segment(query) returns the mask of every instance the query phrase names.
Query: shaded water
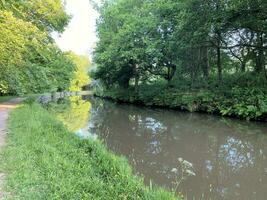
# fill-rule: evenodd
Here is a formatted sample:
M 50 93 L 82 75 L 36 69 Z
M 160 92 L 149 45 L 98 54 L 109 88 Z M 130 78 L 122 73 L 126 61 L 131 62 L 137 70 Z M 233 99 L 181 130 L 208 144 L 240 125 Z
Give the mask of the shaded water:
M 127 157 L 137 173 L 144 175 L 146 183 L 152 182 L 158 185 L 170 188 L 174 187 L 173 182 L 175 177 L 172 171 L 178 164 L 178 158 L 181 157 L 193 164 L 194 170 L 197 176 L 192 176 L 182 182 L 178 190 L 189 199 L 236 200 L 267 200 L 267 123 L 261 123 L 249 122 L 223 118 L 204 114 L 188 113 L 158 109 L 152 109 L 127 105 L 121 105 L 97 99 L 90 99 L 91 106 L 90 119 L 87 126 L 79 131 L 79 135 L 85 137 L 97 137 L 104 140 L 109 148 L 118 154 L 123 155 Z

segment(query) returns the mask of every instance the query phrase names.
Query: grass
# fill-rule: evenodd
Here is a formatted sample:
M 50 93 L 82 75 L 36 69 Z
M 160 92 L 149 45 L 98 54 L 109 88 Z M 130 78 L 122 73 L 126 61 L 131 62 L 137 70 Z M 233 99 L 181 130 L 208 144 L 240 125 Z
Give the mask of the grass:
M 10 100 L 16 97 L 12 96 L 0 96 L 0 103 L 2 103 Z
M 36 98 L 42 95 L 50 95 L 50 93 L 38 93 L 34 94 L 28 94 L 20 96 L 19 97 L 23 97 L 28 98 L 26 97 L 30 98 L 28 97 L 32 98 Z M 0 96 L 0 103 L 6 102 L 10 100 L 18 97 L 19 96 Z
M 7 199 L 28 199 L 32 200 L 37 199 L 92 199 L 96 200 L 121 199 L 157 199 L 161 200 L 168 199 L 180 199 L 172 193 L 156 187 L 148 187 L 144 186 L 143 180 L 133 174 L 131 169 L 126 160 L 107 151 L 105 147 L 98 141 L 82 140 L 78 138 L 70 132 L 46 110 L 39 105 L 35 103 L 31 105 L 25 105 L 12 112 L 9 122 L 9 133 L 7 142 L 7 146 L 1 156 L 0 170 L 8 174 L 6 184 L 6 191 L 10 194 Z

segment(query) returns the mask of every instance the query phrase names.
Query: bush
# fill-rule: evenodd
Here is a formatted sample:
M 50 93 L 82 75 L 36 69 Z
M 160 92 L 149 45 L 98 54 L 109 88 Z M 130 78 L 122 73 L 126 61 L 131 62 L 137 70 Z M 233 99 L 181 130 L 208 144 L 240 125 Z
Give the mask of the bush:
M 37 102 L 37 97 L 35 96 L 28 96 L 23 102 L 26 104 L 32 105 L 33 104 Z
M 206 88 L 199 89 L 193 88 L 184 90 L 176 87 L 168 87 L 167 85 L 159 84 L 150 85 L 144 84 L 139 86 L 139 91 L 136 95 L 132 87 L 127 90 L 115 88 L 107 89 L 101 92 L 101 95 L 94 93 L 101 97 L 111 98 L 112 99 L 118 101 L 143 104 L 149 106 L 157 106 L 170 108 L 189 111 L 192 112 L 204 112 L 236 117 L 251 120 L 249 119 L 266 121 L 267 109 L 267 90 L 261 87 L 262 86 L 244 87 L 236 86 L 232 88 L 226 84 L 219 88 L 212 87 L 212 89 Z

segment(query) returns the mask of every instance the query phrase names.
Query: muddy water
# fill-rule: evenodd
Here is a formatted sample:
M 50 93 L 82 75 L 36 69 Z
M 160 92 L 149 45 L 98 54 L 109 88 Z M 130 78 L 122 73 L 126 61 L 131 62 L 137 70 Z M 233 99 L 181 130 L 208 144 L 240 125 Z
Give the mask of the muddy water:
M 90 99 L 91 105 L 90 118 L 87 128 L 81 129 L 78 134 L 83 137 L 91 137 L 103 139 L 109 148 L 118 154 L 127 157 L 137 173 L 143 175 L 147 184 L 151 181 L 155 184 L 169 188 L 174 188 L 173 182 L 181 177 L 181 172 L 175 175 L 172 169 L 181 167 L 178 158 L 182 158 L 193 164 L 193 172 L 197 175 L 188 177 L 182 181 L 178 189 L 181 193 L 189 199 L 236 200 L 267 200 L 267 123 L 255 123 L 224 118 L 203 114 L 194 114 L 175 111 L 156 109 L 152 109 L 127 105 L 121 105 L 97 99 Z

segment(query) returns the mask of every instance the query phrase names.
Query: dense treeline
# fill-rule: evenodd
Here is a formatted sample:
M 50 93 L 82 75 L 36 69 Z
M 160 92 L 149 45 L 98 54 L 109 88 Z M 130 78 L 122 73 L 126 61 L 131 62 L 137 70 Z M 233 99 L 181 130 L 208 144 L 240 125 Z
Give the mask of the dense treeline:
M 62 33 L 70 20 L 70 16 L 66 14 L 62 0 L 19 0 L 15 1 L 11 0 L 1 0 L 0 3 L 0 95 L 7 94 L 20 94 L 53 91 L 60 91 L 68 89 L 74 76 L 75 70 L 79 68 L 69 55 L 71 53 L 63 53 L 56 45 L 50 34 L 54 32 Z
M 229 99 L 235 99 L 234 95 L 243 98 L 255 97 L 255 93 L 262 95 L 266 95 L 267 81 L 266 63 L 267 51 L 267 2 L 263 0 L 209 0 L 205 1 L 195 0 L 182 1 L 172 0 L 117 0 L 113 1 L 105 1 L 99 9 L 101 14 L 97 24 L 99 41 L 95 50 L 94 59 L 97 64 L 97 69 L 93 74 L 95 79 L 100 79 L 107 88 L 115 87 L 125 88 L 129 91 L 134 88 L 135 98 L 140 101 L 140 93 L 144 92 L 144 85 L 149 86 L 150 91 L 157 87 L 152 84 L 165 83 L 168 95 L 182 90 L 187 92 L 196 89 L 205 89 L 212 93 L 221 91 L 218 95 Z M 253 105 L 240 99 L 235 103 L 244 105 L 243 117 L 257 118 L 267 111 L 266 96 L 259 98 L 266 100 L 259 103 L 262 105 Z M 233 112 L 227 108 L 218 109 L 218 105 L 214 110 L 228 115 L 239 115 L 239 107 Z M 244 92 L 248 87 L 258 90 L 247 95 L 251 90 Z M 247 110 L 253 110 L 253 117 Z M 232 93 L 226 97 L 225 92 Z M 158 104 L 154 102 L 146 102 L 144 103 Z M 154 95 L 160 94 L 157 91 Z M 150 99 L 155 97 L 150 95 Z M 250 99 L 251 103 L 255 99 Z M 170 104 L 164 102 L 160 104 Z
M 201 1 L 197 0 L 181 1 L 172 0 L 174 1 L 157 0 L 149 1 L 118 0 L 116 1 L 107 1 L 101 9 L 101 16 L 98 22 L 98 34 L 100 39 L 95 52 L 95 60 L 98 65 L 98 70 L 95 76 L 102 79 L 105 83 L 110 84 L 117 83 L 122 86 L 128 86 L 129 80 L 132 78 L 143 80 L 151 79 L 152 76 L 158 76 L 171 81 L 177 71 L 180 75 L 189 76 L 193 81 L 200 77 L 206 78 L 216 71 L 219 81 L 223 81 L 223 72 L 232 74 L 238 72 L 253 71 L 259 75 L 264 73 L 265 69 L 267 20 L 267 5 L 266 1 L 260 0 L 231 1 L 217 0 Z

